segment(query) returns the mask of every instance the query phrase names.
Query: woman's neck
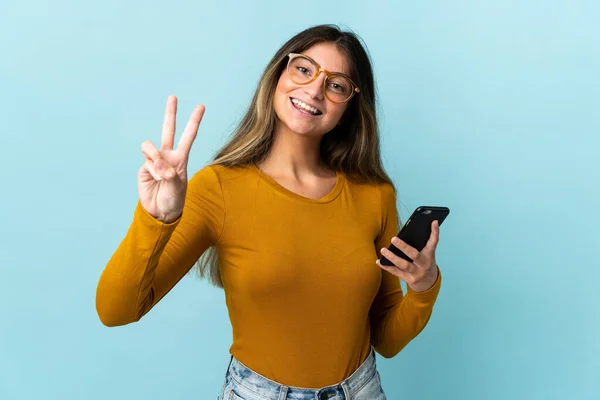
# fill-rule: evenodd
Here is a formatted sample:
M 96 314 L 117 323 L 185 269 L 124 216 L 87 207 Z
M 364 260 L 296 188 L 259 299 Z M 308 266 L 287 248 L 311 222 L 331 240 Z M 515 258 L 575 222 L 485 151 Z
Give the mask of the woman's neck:
M 260 163 L 259 168 L 269 175 L 284 176 L 294 178 L 302 181 L 304 177 L 319 176 L 330 176 L 336 173 L 323 163 L 320 154 L 320 145 L 322 137 L 306 136 L 289 131 L 287 128 L 276 129 L 273 143 L 269 152 L 265 159 Z

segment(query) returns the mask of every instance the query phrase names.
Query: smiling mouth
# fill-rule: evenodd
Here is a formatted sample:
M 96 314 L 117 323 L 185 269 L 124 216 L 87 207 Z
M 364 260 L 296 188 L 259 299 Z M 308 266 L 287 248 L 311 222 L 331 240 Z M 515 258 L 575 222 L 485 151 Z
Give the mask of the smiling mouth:
M 306 114 L 315 116 L 322 115 L 321 111 L 315 108 L 310 106 L 303 102 L 295 98 L 290 98 L 290 100 L 293 106 L 298 110 Z

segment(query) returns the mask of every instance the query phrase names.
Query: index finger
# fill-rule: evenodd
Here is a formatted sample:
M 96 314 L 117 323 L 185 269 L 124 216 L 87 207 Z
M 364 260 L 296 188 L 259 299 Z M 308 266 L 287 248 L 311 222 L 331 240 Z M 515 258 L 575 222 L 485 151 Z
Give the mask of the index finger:
M 180 150 L 187 156 L 185 157 L 189 156 L 190 151 L 193 143 L 197 135 L 198 130 L 199 126 L 204 114 L 205 109 L 205 105 L 197 105 L 193 111 L 191 116 L 181 137 L 178 144 L 178 150 Z
M 162 131 L 161 144 L 162 149 L 173 149 L 176 124 L 177 99 L 174 95 L 168 96 L 165 112 L 163 123 Z

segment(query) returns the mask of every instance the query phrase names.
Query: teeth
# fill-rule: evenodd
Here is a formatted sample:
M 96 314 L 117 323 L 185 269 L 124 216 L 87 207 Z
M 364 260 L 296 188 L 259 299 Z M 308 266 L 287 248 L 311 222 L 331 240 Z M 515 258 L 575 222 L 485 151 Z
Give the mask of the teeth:
M 316 115 L 319 111 L 316 108 L 312 107 L 301 101 L 296 99 L 292 99 L 292 102 L 298 106 Z

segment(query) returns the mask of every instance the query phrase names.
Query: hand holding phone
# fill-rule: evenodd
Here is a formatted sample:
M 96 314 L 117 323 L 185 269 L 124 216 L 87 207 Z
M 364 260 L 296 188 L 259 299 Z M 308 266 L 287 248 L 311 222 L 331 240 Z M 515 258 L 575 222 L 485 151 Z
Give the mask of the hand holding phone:
M 427 206 L 421 206 L 415 209 L 415 210 L 399 232 L 397 237 L 420 252 L 424 248 L 431 235 L 431 226 L 434 220 L 437 220 L 440 226 L 448 215 L 450 211 L 448 207 Z M 392 253 L 407 261 L 411 262 L 414 261 L 403 252 L 392 244 L 388 248 Z M 393 266 L 394 264 L 382 255 L 380 262 L 381 264 L 387 266 Z

